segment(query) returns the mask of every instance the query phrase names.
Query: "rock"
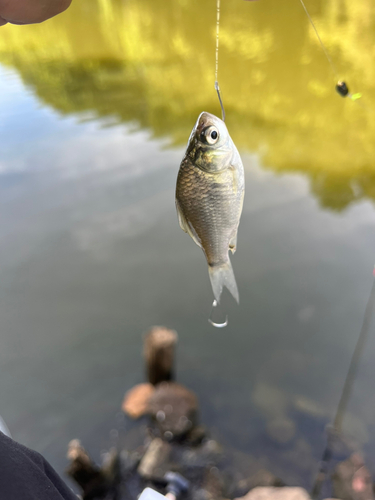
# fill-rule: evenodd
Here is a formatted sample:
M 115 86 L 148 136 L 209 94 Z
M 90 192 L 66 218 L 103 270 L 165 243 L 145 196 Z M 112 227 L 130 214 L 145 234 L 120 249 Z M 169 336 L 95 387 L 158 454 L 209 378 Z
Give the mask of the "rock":
M 113 486 L 106 475 L 90 458 L 78 439 L 74 439 L 69 443 L 67 457 L 71 462 L 66 471 L 69 476 L 74 479 L 77 484 L 81 487 L 83 492 L 82 497 L 85 500 L 89 500 L 103 497 L 111 490 Z
M 187 436 L 187 444 L 191 446 L 196 446 L 200 445 L 205 438 L 207 433 L 206 428 L 202 425 L 198 425 L 194 427 L 193 427 Z
M 292 448 L 284 451 L 281 456 L 283 461 L 287 467 L 293 470 L 305 471 L 309 471 L 313 470 L 316 462 L 316 460 L 313 456 L 311 445 L 303 438 L 299 438 L 293 444 Z
M 371 476 L 369 471 L 364 464 L 362 456 L 357 453 L 353 453 L 350 458 L 345 461 L 338 464 L 332 476 L 334 496 L 343 500 L 373 500 L 374 496 Z
M 221 499 L 223 496 L 224 484 L 217 467 L 211 467 L 206 470 L 203 482 L 203 487 L 204 491 L 208 493 L 208 498 L 217 499 Z
M 310 500 L 310 497 L 305 489 L 298 487 L 257 487 L 252 489 L 248 494 L 236 500 Z
M 255 456 L 226 447 L 225 450 L 225 468 L 231 479 L 230 483 L 228 484 L 227 495 L 230 498 L 241 497 L 248 493 L 250 489 L 259 486 L 282 486 L 282 484 L 261 484 L 263 483 L 257 484 L 257 476 L 259 479 L 263 475 L 261 471 L 263 471 L 267 474 L 270 466 L 270 462 L 267 457 L 260 455 Z M 251 481 L 255 476 L 255 482 Z
M 120 459 L 122 475 L 126 475 L 133 472 L 137 467 L 140 462 L 141 458 L 141 455 L 136 451 L 129 452 L 128 450 L 122 450 L 120 454 Z
M 85 450 L 81 444 L 80 440 L 74 439 L 69 442 L 68 446 L 67 457 L 70 461 L 74 462 L 79 461 L 83 466 L 87 467 L 91 467 L 95 469 L 99 468 L 93 463 Z
M 280 444 L 285 444 L 289 442 L 294 436 L 296 432 L 296 427 L 294 422 L 290 418 L 284 417 L 280 417 L 269 421 L 266 426 L 266 431 L 268 436 L 274 441 Z
M 104 476 L 110 484 L 117 484 L 120 482 L 121 470 L 121 461 L 120 456 L 116 448 L 111 448 L 108 452 L 104 454 L 102 464 L 101 470 Z
M 346 435 L 339 431 L 332 425 L 326 426 L 327 438 L 332 455 L 338 458 L 341 457 L 341 458 L 346 457 L 357 451 L 358 451 L 358 445 L 355 440 Z
M 194 491 L 194 494 L 192 498 L 195 500 L 228 500 L 221 497 L 217 497 L 213 496 L 211 492 L 203 488 L 199 488 Z
M 256 456 L 245 453 L 237 449 L 226 447 L 225 450 L 225 455 L 229 461 L 230 465 L 231 474 L 235 479 L 237 483 L 241 480 L 245 479 L 250 478 L 256 474 L 262 469 L 267 470 L 270 466 L 270 461 L 267 457 L 258 455 Z M 231 495 L 232 499 L 235 496 L 244 496 L 239 494 L 237 495 Z
M 173 382 L 163 382 L 157 386 L 149 401 L 149 411 L 154 418 L 160 430 L 161 434 L 164 439 L 171 440 L 174 438 L 183 437 L 196 425 L 198 404 L 196 396 L 190 391 L 181 385 Z
M 256 386 L 254 391 L 252 395 L 252 399 L 254 403 L 267 417 L 272 418 L 283 416 L 286 414 L 288 403 L 286 395 L 276 387 L 266 383 L 260 381 Z
M 357 443 L 357 449 L 369 441 L 370 437 L 365 422 L 361 418 L 350 412 L 345 412 L 345 418 L 343 422 L 343 432 L 348 436 L 354 439 Z
M 296 410 L 300 412 L 310 416 L 314 418 L 323 418 L 327 415 L 327 411 L 322 407 L 315 401 L 307 398 L 303 396 L 296 396 L 293 401 L 293 404 Z
M 220 462 L 223 457 L 223 453 L 222 449 L 216 440 L 211 439 L 209 440 L 205 440 L 205 442 L 198 446 L 194 447 L 184 447 L 180 461 L 186 469 L 204 469 L 209 468 L 215 466 Z
M 143 477 L 147 479 L 154 478 L 162 478 L 168 470 L 169 459 L 171 452 L 171 446 L 166 442 L 159 438 L 155 438 L 150 444 L 137 469 L 138 473 Z
M 132 418 L 137 419 L 144 415 L 148 413 L 148 404 L 150 396 L 152 395 L 155 389 L 153 385 L 149 383 L 145 383 L 137 385 L 126 393 L 122 405 L 122 410 Z
M 164 327 L 157 326 L 152 328 L 146 335 L 144 341 L 144 354 L 146 361 L 148 379 L 151 384 L 155 385 L 161 382 L 173 380 L 173 371 L 174 351 L 177 340 L 177 333 L 173 330 L 168 329 Z
M 236 496 L 243 496 L 251 490 L 257 487 L 280 487 L 285 486 L 284 482 L 276 476 L 269 471 L 265 469 L 261 469 L 252 476 L 246 479 L 239 481 L 236 487 Z

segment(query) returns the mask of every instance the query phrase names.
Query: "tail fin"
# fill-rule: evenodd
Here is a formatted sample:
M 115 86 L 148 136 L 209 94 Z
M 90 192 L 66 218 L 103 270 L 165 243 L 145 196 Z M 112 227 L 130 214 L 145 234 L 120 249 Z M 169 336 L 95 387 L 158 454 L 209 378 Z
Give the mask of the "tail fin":
M 231 263 L 229 259 L 225 264 L 213 266 L 209 266 L 209 274 L 214 295 L 216 301 L 219 303 L 222 292 L 224 285 L 228 289 L 237 302 L 239 304 L 239 295 L 237 286 Z

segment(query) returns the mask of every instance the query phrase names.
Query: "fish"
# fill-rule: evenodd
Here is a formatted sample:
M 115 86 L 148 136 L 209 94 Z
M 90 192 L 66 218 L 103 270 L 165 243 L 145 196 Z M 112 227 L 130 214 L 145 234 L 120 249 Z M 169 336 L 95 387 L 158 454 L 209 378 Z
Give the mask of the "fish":
M 234 254 L 237 246 L 237 235 L 243 204 L 245 188 L 243 164 L 237 149 L 230 136 L 224 121 L 214 115 L 203 111 L 199 116 L 189 138 L 187 147 L 179 169 L 176 186 L 176 207 L 180 226 L 204 252 L 208 265 L 210 279 L 215 299 L 219 304 L 224 285 L 228 290 L 239 303 L 239 294 L 230 259 L 228 254 L 229 250 Z

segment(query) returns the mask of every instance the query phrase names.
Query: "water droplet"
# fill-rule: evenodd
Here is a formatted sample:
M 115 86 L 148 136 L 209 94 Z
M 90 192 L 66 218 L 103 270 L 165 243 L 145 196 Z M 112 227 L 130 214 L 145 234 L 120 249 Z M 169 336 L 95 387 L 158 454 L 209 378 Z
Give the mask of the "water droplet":
M 158 422 L 162 422 L 164 421 L 166 417 L 165 413 L 161 410 L 159 410 L 156 415 L 156 418 Z
M 226 320 L 222 321 L 224 316 L 219 304 L 216 300 L 214 300 L 212 306 L 210 316 L 208 320 L 210 324 L 217 328 L 223 328 L 227 326 L 228 324 L 228 317 L 229 316 L 225 315 L 225 319 Z
M 173 439 L 173 433 L 170 431 L 165 431 L 164 436 L 167 440 L 169 440 Z

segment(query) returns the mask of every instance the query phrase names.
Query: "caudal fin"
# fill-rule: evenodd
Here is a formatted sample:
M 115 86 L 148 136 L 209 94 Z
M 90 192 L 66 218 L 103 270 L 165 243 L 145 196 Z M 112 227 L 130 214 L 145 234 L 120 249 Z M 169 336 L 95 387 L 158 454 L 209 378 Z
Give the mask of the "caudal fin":
M 222 292 L 224 286 L 228 289 L 237 302 L 239 304 L 239 295 L 237 286 L 231 263 L 229 259 L 227 263 L 220 265 L 209 266 L 209 274 L 214 295 L 216 301 L 219 303 Z

